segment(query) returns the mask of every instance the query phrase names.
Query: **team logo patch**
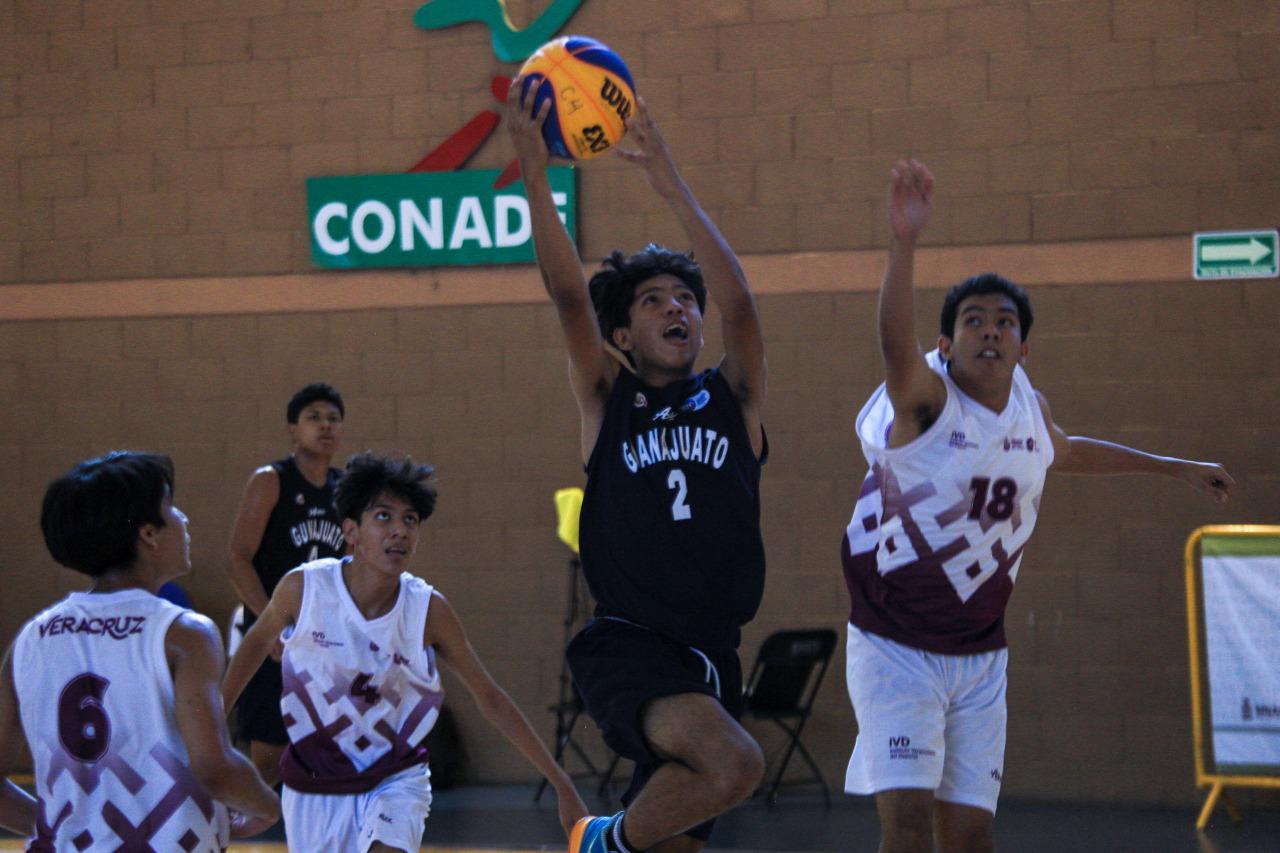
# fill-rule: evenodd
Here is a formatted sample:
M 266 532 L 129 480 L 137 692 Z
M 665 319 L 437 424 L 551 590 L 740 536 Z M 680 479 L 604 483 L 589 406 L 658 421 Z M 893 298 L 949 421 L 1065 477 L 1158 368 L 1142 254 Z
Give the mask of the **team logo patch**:
M 637 392 L 634 401 L 634 407 L 639 408 L 643 408 L 648 405 L 646 396 L 641 392 Z
M 301 493 L 297 493 L 295 499 L 295 503 L 300 506 L 305 504 L 305 496 Z
M 691 397 L 681 406 L 680 411 L 683 413 L 690 413 L 698 411 L 705 407 L 710 402 L 711 394 L 707 389 L 702 389 L 698 393 Z

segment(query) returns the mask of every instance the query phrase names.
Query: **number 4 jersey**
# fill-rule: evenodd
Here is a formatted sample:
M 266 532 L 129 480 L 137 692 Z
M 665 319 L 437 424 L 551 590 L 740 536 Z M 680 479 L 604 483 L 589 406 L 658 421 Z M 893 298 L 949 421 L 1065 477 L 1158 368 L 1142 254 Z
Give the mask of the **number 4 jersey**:
M 659 389 L 642 384 L 630 371 L 621 371 L 608 398 L 601 430 L 587 467 L 588 478 L 580 520 L 580 542 L 585 578 L 598 604 L 597 615 L 622 617 L 697 648 L 723 650 L 737 648 L 741 626 L 755 616 L 763 591 L 765 561 L 760 526 L 759 482 L 762 459 L 755 458 L 739 406 L 720 370 L 712 369 Z
M 857 418 L 857 432 L 870 469 L 863 483 L 842 546 L 843 570 L 851 598 L 850 623 L 859 628 L 916 648 L 947 654 L 971 654 L 1005 647 L 1003 616 L 1026 544 L 1034 528 L 1046 474 L 1055 453 L 1033 388 L 1021 366 L 1016 367 L 1010 398 L 1003 412 L 995 413 L 965 395 L 952 380 L 936 350 L 926 356 L 930 367 L 942 377 L 948 395 L 941 414 L 925 432 L 901 448 L 886 448 L 894 413 L 884 384 L 875 391 Z
M 139 588 L 110 593 L 73 593 L 27 622 L 13 643 L 14 678 L 24 732 L 34 760 L 34 780 L 39 809 L 36 837 L 28 849 L 35 851 L 222 851 L 229 842 L 227 812 L 198 784 L 188 765 L 188 753 L 176 726 L 173 684 L 165 652 L 165 637 L 171 624 L 184 610 Z

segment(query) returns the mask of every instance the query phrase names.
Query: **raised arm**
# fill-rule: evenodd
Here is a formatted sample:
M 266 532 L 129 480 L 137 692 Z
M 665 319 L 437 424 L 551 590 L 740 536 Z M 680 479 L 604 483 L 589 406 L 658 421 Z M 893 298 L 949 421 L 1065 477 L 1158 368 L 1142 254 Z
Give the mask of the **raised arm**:
M 522 98 L 523 78 L 518 78 L 511 83 L 508 94 L 507 124 L 519 161 L 529 203 L 535 249 L 544 285 L 556 309 L 565 338 L 570 360 L 571 384 L 582 413 L 582 439 L 584 460 L 590 455 L 602 422 L 605 401 L 620 368 L 619 362 L 607 353 L 591 301 L 581 259 L 562 221 L 555 205 L 547 173 L 550 157 L 540 131 L 550 109 L 550 100 L 545 101 L 536 115 L 532 114 L 533 86 L 528 98 Z
M 467 638 L 457 615 L 443 595 L 437 592 L 433 594 L 424 635 L 424 644 L 435 648 L 440 659 L 456 672 L 473 696 L 484 717 L 542 774 L 557 793 L 560 820 L 567 835 L 578 820 L 588 812 L 569 777 L 555 761 L 520 710 L 486 670 Z
M 280 490 L 279 476 L 272 466 L 263 466 L 255 471 L 247 483 L 233 527 L 229 551 L 228 577 L 239 601 L 255 615 L 260 615 L 267 605 L 268 597 L 252 561 L 259 548 L 271 514 L 278 501 Z
M 239 814 L 233 823 L 233 834 L 240 835 L 256 834 L 280 818 L 280 804 L 276 795 L 263 781 L 250 761 L 232 747 L 218 686 L 224 663 L 222 644 L 216 628 L 208 618 L 188 611 L 174 620 L 165 637 L 166 654 L 173 675 L 175 715 L 179 731 L 187 750 L 192 773 L 209 794 Z
M 762 331 L 755 301 L 737 257 L 720 231 L 703 209 L 680 173 L 662 134 L 650 115 L 643 98 L 637 97 L 636 112 L 627 122 L 629 147 L 617 147 L 619 156 L 642 167 L 653 190 L 667 203 L 677 218 L 690 242 L 694 258 L 700 266 L 709 295 L 721 314 L 725 354 L 722 370 L 743 409 L 756 454 L 763 448 L 759 414 L 765 398 L 767 373 Z
M 1159 475 L 1177 479 L 1210 496 L 1218 503 L 1226 502 L 1236 483 L 1220 464 L 1159 456 L 1112 442 L 1080 436 L 1068 436 L 1063 429 L 1054 422 L 1047 399 L 1037 391 L 1040 407 L 1053 441 L 1055 456 L 1051 471 L 1064 474 L 1094 476 L 1141 475 Z
M 912 160 L 898 162 L 892 171 L 889 198 L 890 245 L 888 263 L 880 291 L 878 314 L 879 339 L 886 372 L 886 389 L 896 413 L 911 413 L 911 417 L 896 417 L 890 437 L 890 446 L 901 446 L 920 434 L 937 415 L 945 403 L 945 386 L 927 363 L 918 341 L 914 319 L 914 254 L 916 243 L 930 216 L 933 204 L 933 176 L 924 164 Z
M 281 579 L 267 605 L 246 634 L 233 656 L 222 679 L 221 691 L 224 704 L 228 708 L 232 707 L 285 628 L 295 623 L 301 605 L 303 580 L 301 572 L 294 570 Z
M 0 826 L 26 837 L 32 836 L 36 829 L 38 805 L 36 799 L 6 778 L 19 761 L 24 735 L 21 725 L 19 705 L 13 674 L 12 647 L 6 653 L 0 668 L 0 780 Z

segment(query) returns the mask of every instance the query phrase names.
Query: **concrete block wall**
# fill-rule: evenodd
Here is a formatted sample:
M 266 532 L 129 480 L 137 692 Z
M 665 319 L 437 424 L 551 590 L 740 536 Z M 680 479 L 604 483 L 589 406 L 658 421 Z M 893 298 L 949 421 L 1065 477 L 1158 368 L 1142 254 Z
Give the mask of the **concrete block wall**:
M 927 234 L 934 244 L 1049 241 L 1165 234 L 1279 221 L 1280 12 L 1267 0 L 1057 0 L 1050 2 L 875 0 L 696 0 L 586 0 L 566 28 L 605 39 L 625 57 L 690 180 L 736 244 L 761 253 L 874 247 L 883 241 L 883 177 L 896 157 L 913 153 L 935 165 L 951 209 Z M 495 59 L 479 24 L 428 33 L 411 24 L 419 0 L 275 0 L 253 4 L 229 0 L 17 0 L 0 14 L 0 282 L 287 273 L 309 270 L 304 182 L 310 176 L 404 171 L 480 110 L 494 108 L 488 80 L 516 69 Z M 655 207 L 633 204 L 638 175 L 612 160 L 584 170 L 580 220 L 586 257 L 656 237 L 678 237 Z M 470 165 L 498 169 L 511 149 L 500 130 Z M 546 4 L 514 0 L 507 5 L 517 24 L 529 23 Z

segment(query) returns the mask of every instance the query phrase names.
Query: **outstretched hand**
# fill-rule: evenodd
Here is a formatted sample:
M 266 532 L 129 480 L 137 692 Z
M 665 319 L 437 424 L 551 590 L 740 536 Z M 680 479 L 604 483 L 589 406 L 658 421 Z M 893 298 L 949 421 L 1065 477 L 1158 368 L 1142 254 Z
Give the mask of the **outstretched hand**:
M 1211 496 L 1216 503 L 1225 503 L 1236 483 L 1220 464 L 1189 461 L 1182 461 L 1178 469 L 1177 476 L 1194 488 Z
M 636 96 L 636 112 L 626 121 L 627 133 L 623 141 L 630 141 L 630 146 L 618 145 L 615 149 L 623 159 L 641 166 L 654 190 L 661 195 L 679 189 L 681 180 L 670 151 L 660 131 L 652 118 L 642 97 Z
M 899 161 L 892 170 L 892 177 L 889 196 L 889 215 L 892 234 L 897 239 L 914 241 L 923 230 L 933 209 L 933 189 L 934 177 L 927 167 L 918 161 L 913 159 Z
M 524 77 L 518 77 L 510 83 L 507 98 L 507 127 L 521 165 L 522 172 L 526 174 L 531 170 L 544 169 L 551 163 L 551 157 L 542 134 L 542 129 L 551 108 L 551 98 L 544 100 L 535 113 L 534 104 L 538 86 L 532 84 L 525 93 Z

